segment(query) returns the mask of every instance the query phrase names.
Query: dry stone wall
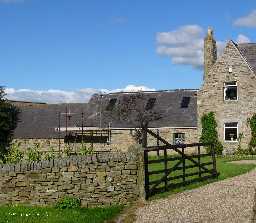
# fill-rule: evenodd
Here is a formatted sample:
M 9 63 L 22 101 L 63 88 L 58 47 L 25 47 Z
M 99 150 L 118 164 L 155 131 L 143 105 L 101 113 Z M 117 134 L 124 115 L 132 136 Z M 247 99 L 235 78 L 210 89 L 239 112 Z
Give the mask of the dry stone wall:
M 49 161 L 45 161 L 30 163 L 21 163 L 14 165 L 0 165 L 0 204 L 21 203 L 25 203 L 35 205 L 47 205 L 54 204 L 56 201 L 64 196 L 72 196 L 81 199 L 82 206 L 86 207 L 115 204 L 126 204 L 139 198 L 143 193 L 143 181 L 140 174 L 144 172 L 140 170 L 141 157 L 137 150 L 124 153 L 104 153 L 85 156 L 75 156 L 64 159 L 56 159 Z

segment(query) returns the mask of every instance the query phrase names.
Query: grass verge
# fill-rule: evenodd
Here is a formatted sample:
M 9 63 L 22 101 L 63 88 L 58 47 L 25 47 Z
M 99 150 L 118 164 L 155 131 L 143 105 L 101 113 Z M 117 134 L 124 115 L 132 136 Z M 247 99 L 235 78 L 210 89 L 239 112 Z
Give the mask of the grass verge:
M 101 208 L 87 208 L 65 209 L 63 210 L 52 207 L 44 207 L 10 206 L 0 206 L 0 222 L 3 223 L 99 223 L 107 221 L 117 216 L 121 211 L 122 207 L 118 206 L 114 206 Z

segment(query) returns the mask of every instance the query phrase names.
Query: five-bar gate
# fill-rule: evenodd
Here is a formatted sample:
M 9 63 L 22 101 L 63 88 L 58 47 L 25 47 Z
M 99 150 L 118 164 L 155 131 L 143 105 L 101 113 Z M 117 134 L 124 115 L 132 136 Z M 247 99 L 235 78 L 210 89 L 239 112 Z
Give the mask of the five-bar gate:
M 211 178 L 215 178 L 219 175 L 216 168 L 216 159 L 213 145 L 209 144 L 196 143 L 192 144 L 186 144 L 172 145 L 162 138 L 157 134 L 146 128 L 147 133 L 151 135 L 164 144 L 160 146 L 154 146 L 146 147 L 144 151 L 145 180 L 145 185 L 146 199 L 155 194 L 161 192 L 170 190 L 181 186 Z M 202 153 L 202 147 L 206 147 L 210 148 L 210 153 Z M 196 148 L 193 153 L 187 153 L 187 150 L 192 147 Z M 160 154 L 159 156 L 155 154 Z

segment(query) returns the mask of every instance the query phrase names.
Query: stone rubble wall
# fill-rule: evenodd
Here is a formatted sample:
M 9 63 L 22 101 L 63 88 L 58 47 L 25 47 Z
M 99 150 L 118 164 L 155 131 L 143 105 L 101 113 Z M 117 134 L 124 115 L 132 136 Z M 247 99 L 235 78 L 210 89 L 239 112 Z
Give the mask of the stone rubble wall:
M 50 205 L 56 203 L 57 200 L 67 195 L 81 199 L 81 203 L 83 207 L 88 207 L 104 205 L 119 204 L 126 204 L 138 199 L 143 192 L 141 188 L 144 188 L 143 183 L 143 178 L 140 174 L 141 162 L 141 157 L 137 149 L 126 153 L 120 153 L 112 152 L 82 156 L 75 156 L 64 159 L 56 159 L 48 161 L 44 161 L 29 163 L 21 163 L 14 165 L 0 165 L 0 205 L 22 203 L 33 205 Z
M 251 131 L 247 121 L 255 112 L 256 102 L 256 92 L 255 88 L 256 82 L 256 77 L 233 43 L 229 42 L 226 47 L 223 54 L 216 62 L 205 78 L 202 88 L 198 91 L 198 129 L 201 133 L 201 120 L 202 115 L 211 111 L 215 113 L 218 126 L 218 135 L 220 140 L 224 146 L 224 153 L 233 153 L 238 147 L 238 142 L 224 142 L 224 123 L 229 122 L 238 122 L 239 133 L 243 133 L 243 137 L 241 143 L 242 148 L 247 149 L 251 136 Z M 229 81 L 237 81 L 238 93 L 238 101 L 224 101 L 224 83 Z M 232 68 L 232 72 L 229 72 L 230 65 Z
M 94 151 L 119 151 L 126 152 L 129 148 L 134 146 L 137 144 L 136 140 L 134 136 L 136 130 L 112 130 L 111 144 L 94 143 L 93 146 Z M 25 151 L 29 148 L 34 148 L 35 144 L 39 144 L 39 150 L 43 152 L 54 150 L 57 153 L 59 149 L 59 139 L 16 139 L 12 142 L 20 144 L 19 149 Z M 159 132 L 160 136 L 167 140 L 171 144 L 173 144 L 173 133 L 185 133 L 185 143 L 193 143 L 198 142 L 198 132 L 196 128 L 159 128 Z M 81 148 L 81 143 L 70 143 L 73 152 L 78 152 Z M 148 134 L 148 145 L 157 145 L 157 140 L 153 137 Z M 64 152 L 66 144 L 63 139 L 60 139 L 60 150 Z M 88 149 L 93 145 L 90 143 L 83 143 Z M 156 133 L 158 131 L 155 129 L 151 130 Z

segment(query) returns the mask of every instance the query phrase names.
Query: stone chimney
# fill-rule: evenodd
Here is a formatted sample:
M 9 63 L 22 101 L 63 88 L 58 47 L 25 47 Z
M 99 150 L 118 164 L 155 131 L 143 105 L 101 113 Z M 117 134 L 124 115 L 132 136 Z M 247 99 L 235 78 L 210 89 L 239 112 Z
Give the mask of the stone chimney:
M 213 31 L 212 28 L 209 27 L 208 30 L 207 35 L 204 40 L 204 80 L 205 80 L 209 72 L 209 71 L 214 63 L 216 62 L 217 58 L 217 51 L 216 42 L 213 35 Z

